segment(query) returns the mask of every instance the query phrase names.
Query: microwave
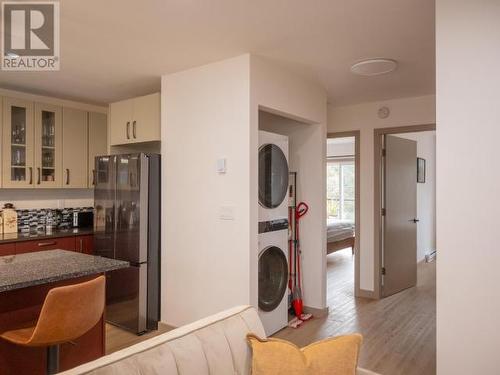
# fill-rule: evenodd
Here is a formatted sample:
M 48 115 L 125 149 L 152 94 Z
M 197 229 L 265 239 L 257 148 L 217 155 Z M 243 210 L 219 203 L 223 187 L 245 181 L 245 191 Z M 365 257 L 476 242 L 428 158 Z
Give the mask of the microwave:
M 76 228 L 89 228 L 93 227 L 93 223 L 94 215 L 93 211 L 82 211 L 78 212 L 74 212 L 73 215 L 73 227 Z

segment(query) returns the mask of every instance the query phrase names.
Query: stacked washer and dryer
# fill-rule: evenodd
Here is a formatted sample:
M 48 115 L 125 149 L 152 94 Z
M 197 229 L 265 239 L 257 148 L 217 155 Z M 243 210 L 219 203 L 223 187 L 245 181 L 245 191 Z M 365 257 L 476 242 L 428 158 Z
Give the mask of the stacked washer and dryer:
M 288 205 L 289 172 L 288 163 L 288 137 L 281 135 L 263 131 L 259 131 L 259 205 L 259 227 L 258 286 L 258 300 L 259 314 L 264 326 L 267 335 L 271 335 L 286 326 L 288 322 L 288 238 Z

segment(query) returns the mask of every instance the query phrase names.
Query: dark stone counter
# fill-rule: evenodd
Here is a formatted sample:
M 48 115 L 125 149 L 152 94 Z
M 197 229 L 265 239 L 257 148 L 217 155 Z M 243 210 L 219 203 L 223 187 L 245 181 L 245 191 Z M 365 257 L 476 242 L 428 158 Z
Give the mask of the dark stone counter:
M 69 251 L 61 250 L 43 251 L 0 257 L 0 292 L 4 292 L 27 287 L 44 284 L 91 275 L 128 267 L 128 262 L 111 259 Z
M 41 240 L 45 239 L 66 237 L 87 235 L 91 235 L 94 233 L 93 228 L 73 228 L 69 229 L 60 229 L 54 230 L 50 233 L 42 232 L 16 233 L 0 234 L 0 244 L 3 244 L 19 242 L 34 240 Z

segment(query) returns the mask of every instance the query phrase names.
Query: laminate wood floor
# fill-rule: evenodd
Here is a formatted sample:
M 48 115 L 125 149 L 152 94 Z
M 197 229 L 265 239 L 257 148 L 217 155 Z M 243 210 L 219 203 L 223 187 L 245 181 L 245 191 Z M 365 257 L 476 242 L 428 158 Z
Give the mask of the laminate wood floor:
M 131 346 L 148 339 L 169 331 L 173 329 L 173 328 L 161 323 L 160 323 L 157 331 L 151 331 L 139 336 L 133 333 L 107 323 L 106 326 L 106 354 L 110 354 L 117 351 L 127 347 Z
M 328 282 L 328 297 L 329 313 L 327 317 L 313 319 L 297 329 L 285 328 L 274 336 L 291 341 L 301 347 L 323 338 L 356 332 L 362 333 L 364 340 L 358 365 L 384 375 L 434 375 L 436 370 L 436 263 L 419 263 L 418 268 L 418 282 L 417 286 L 381 300 L 373 300 L 354 297 L 354 259 L 349 248 L 327 256 Z

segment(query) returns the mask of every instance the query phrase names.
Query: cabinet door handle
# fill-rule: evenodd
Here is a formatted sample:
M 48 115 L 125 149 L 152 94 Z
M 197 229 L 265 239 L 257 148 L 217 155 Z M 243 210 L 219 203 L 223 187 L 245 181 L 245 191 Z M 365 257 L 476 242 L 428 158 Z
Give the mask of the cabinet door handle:
M 84 240 L 80 239 L 80 252 L 83 252 L 83 241 Z
M 95 169 L 93 169 L 92 174 L 93 174 L 92 185 L 96 185 L 96 173 Z
M 37 180 L 37 184 L 40 185 L 41 183 L 41 169 L 39 166 L 37 169 L 38 175 Z
M 38 246 L 41 247 L 56 245 L 58 243 L 54 241 L 52 242 L 42 242 L 38 243 Z
M 136 122 L 134 119 L 133 124 L 132 132 L 133 134 L 133 138 L 136 139 Z
M 129 120 L 126 124 L 126 135 L 127 139 L 130 139 L 130 122 Z
M 66 169 L 66 185 L 69 185 L 70 183 L 70 170 L 68 169 Z
M 30 175 L 29 182 L 30 186 L 33 182 L 33 168 L 31 167 L 29 167 Z

